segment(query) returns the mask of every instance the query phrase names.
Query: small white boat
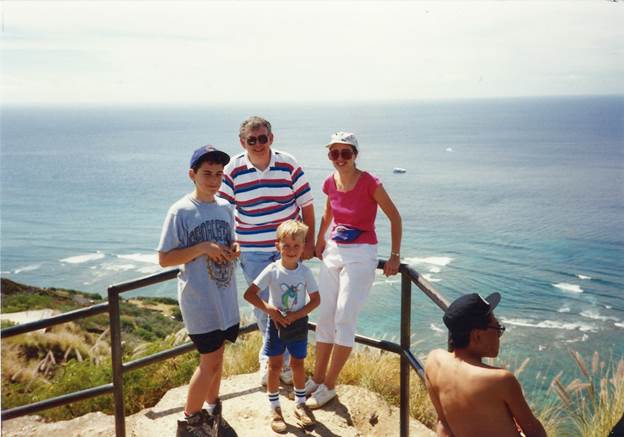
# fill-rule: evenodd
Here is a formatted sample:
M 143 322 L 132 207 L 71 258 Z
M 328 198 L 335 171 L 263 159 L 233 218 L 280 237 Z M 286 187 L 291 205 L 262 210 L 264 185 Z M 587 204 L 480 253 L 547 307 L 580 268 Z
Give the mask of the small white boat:
M 393 170 L 393 173 L 401 174 L 406 173 L 407 170 L 403 168 L 397 167 L 396 166 Z

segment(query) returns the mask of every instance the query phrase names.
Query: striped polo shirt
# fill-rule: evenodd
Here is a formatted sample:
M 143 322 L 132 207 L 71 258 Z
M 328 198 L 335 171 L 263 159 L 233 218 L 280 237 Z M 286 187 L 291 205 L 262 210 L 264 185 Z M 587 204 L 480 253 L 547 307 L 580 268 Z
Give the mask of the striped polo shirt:
M 283 222 L 289 219 L 300 219 L 301 208 L 312 203 L 313 199 L 309 185 L 306 180 L 302 168 L 291 154 L 271 149 L 271 159 L 268 167 L 263 171 L 258 170 L 248 159 L 246 152 L 234 156 L 224 170 L 223 181 L 218 196 L 235 205 L 236 239 L 243 251 L 257 251 L 266 252 L 275 251 L 276 228 Z

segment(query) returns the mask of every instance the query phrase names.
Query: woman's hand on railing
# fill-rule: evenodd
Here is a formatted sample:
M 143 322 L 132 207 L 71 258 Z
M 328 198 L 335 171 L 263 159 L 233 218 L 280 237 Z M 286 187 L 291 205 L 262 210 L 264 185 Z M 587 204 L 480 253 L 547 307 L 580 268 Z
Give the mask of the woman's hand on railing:
M 383 268 L 385 276 L 391 276 L 396 274 L 399 272 L 400 262 L 400 258 L 398 255 L 392 254 L 389 259 L 385 262 L 384 269 Z

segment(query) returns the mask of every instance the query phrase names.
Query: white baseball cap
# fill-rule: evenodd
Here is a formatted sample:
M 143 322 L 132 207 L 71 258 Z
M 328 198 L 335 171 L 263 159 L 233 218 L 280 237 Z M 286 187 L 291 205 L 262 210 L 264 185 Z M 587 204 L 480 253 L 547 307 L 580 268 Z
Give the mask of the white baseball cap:
M 345 144 L 353 146 L 357 150 L 359 151 L 359 147 L 358 142 L 354 134 L 349 132 L 340 131 L 332 134 L 330 142 L 326 147 L 330 147 L 333 144 Z

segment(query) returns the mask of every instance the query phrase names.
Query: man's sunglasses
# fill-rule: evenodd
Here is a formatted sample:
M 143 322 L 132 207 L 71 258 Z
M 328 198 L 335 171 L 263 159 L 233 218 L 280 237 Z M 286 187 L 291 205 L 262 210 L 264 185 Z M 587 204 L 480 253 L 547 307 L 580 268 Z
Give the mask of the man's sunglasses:
M 340 150 L 336 149 L 331 150 L 328 152 L 328 156 L 330 160 L 334 161 L 340 158 L 340 157 L 344 160 L 349 160 L 353 158 L 354 153 L 352 149 L 348 148 Z
M 493 329 L 498 331 L 498 336 L 501 337 L 506 330 L 506 327 L 502 325 L 498 325 L 496 326 L 487 326 L 486 330 L 487 329 Z
M 268 143 L 269 139 L 267 135 L 262 134 L 256 137 L 255 136 L 251 136 L 246 138 L 246 143 L 249 145 L 255 145 L 257 141 L 258 142 L 263 145 Z

